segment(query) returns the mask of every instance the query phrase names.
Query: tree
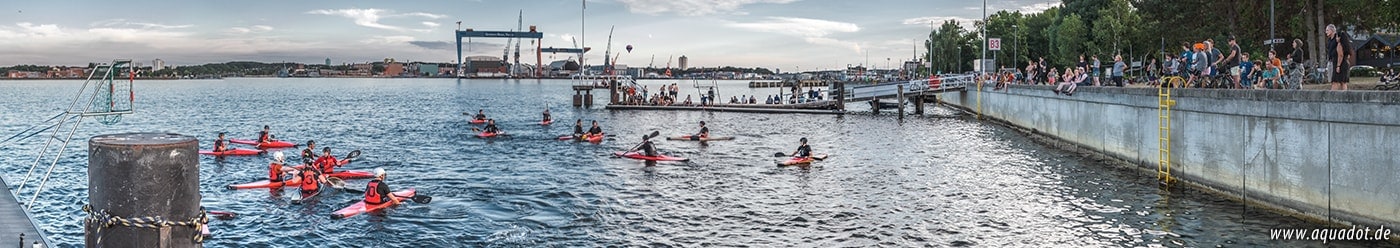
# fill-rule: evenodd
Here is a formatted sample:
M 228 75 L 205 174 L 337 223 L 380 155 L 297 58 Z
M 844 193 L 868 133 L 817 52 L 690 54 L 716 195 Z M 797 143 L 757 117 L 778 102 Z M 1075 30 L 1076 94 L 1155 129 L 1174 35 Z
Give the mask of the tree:
M 1093 29 L 1094 43 L 1098 46 L 1090 51 L 1096 54 L 1105 54 L 1109 55 L 1120 54 L 1124 51 L 1126 46 L 1135 42 L 1134 40 L 1137 36 L 1138 28 L 1142 25 L 1141 19 L 1126 0 L 1111 0 L 1108 6 L 1099 10 L 1099 18 Z
M 1085 51 L 1089 31 L 1080 17 L 1075 14 L 1068 14 L 1056 28 L 1055 36 L 1056 52 L 1057 56 L 1055 58 L 1056 64 L 1063 65 L 1072 64 L 1077 62 L 1077 57 Z

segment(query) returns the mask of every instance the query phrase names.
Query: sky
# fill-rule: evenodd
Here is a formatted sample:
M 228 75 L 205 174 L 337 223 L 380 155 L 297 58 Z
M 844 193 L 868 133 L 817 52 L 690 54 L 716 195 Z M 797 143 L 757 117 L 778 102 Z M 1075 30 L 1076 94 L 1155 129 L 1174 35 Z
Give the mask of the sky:
M 970 29 L 973 21 L 982 18 L 982 0 L 585 0 L 492 0 L 366 1 L 212 1 L 132 0 L 117 2 L 67 1 L 14 1 L 0 8 L 0 66 L 27 64 L 52 65 L 83 65 L 120 58 L 148 63 L 159 58 L 169 65 L 190 65 L 236 61 L 323 63 L 329 58 L 333 64 L 360 63 L 392 58 L 398 61 L 456 62 L 454 30 L 470 28 L 480 31 L 516 31 L 517 17 L 523 13 L 523 26 L 535 25 L 545 36 L 539 41 L 543 47 L 570 48 L 576 41 L 593 49 L 584 57 L 588 64 L 601 64 L 611 27 L 613 54 L 619 54 L 618 63 L 634 67 L 677 65 L 677 57 L 687 56 L 691 67 L 734 66 L 806 71 L 837 69 L 862 64 L 883 69 L 914 58 L 930 29 L 930 23 L 957 19 Z M 987 15 L 1000 10 L 1038 12 L 1060 3 L 1052 0 L 987 0 Z M 507 39 L 475 38 L 463 41 L 464 55 L 501 56 Z M 533 41 L 525 40 L 521 47 L 522 63 L 535 64 Z M 545 54 L 545 62 L 569 59 L 575 54 Z

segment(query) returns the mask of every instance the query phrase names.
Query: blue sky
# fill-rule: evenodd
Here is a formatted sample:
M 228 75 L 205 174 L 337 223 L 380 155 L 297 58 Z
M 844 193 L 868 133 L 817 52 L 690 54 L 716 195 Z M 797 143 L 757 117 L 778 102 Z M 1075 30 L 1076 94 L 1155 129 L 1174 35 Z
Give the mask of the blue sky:
M 691 66 L 731 66 L 805 70 L 842 68 L 848 64 L 866 64 L 879 67 L 911 59 L 929 28 L 929 23 L 955 19 L 967 22 L 981 17 L 981 1 L 934 0 L 589 0 L 581 27 L 581 0 L 345 1 L 207 1 L 133 0 L 118 2 L 60 1 L 17 1 L 0 8 L 0 65 L 33 64 L 61 64 L 80 65 L 120 58 L 148 61 L 159 58 L 174 66 L 240 60 L 279 62 L 323 63 L 327 57 L 335 64 L 384 60 L 449 62 L 455 58 L 453 31 L 457 25 L 478 30 L 507 31 L 515 29 L 518 13 L 524 10 L 524 26 L 537 25 L 544 34 L 543 47 L 573 47 L 571 39 L 584 34 L 580 42 L 595 49 L 586 56 L 590 64 L 601 62 L 609 27 L 615 26 L 612 45 L 622 64 L 642 66 L 665 66 L 669 57 L 688 56 Z M 1040 11 L 1060 2 L 1041 0 L 988 0 L 989 14 L 998 10 Z M 500 56 L 505 39 L 473 39 L 465 54 Z M 572 57 L 565 54 L 544 54 L 546 62 Z M 522 54 L 534 54 L 528 40 L 522 46 Z M 520 61 L 534 64 L 533 55 Z M 629 53 L 623 49 L 627 44 L 635 48 Z

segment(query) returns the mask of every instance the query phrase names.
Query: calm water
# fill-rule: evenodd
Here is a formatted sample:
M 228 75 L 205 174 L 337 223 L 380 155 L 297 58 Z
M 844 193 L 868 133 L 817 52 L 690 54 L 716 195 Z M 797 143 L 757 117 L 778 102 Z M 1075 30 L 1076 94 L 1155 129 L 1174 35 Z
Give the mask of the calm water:
M 766 114 L 634 111 L 626 112 L 571 108 L 568 81 L 415 79 L 230 79 L 210 81 L 137 81 L 137 112 L 114 126 L 87 122 L 61 161 L 34 214 L 50 237 L 64 247 L 82 245 L 81 207 L 86 201 L 86 138 L 96 134 L 141 131 L 175 132 L 198 137 L 206 150 L 219 131 L 228 132 L 232 138 L 250 138 L 266 123 L 279 138 L 301 142 L 311 138 L 341 154 L 358 148 L 364 155 L 345 169 L 387 168 L 395 188 L 415 187 L 436 199 L 429 205 L 409 203 L 380 216 L 368 215 L 333 221 L 326 216 L 360 196 L 346 193 L 332 194 L 311 205 L 290 205 L 288 196 L 273 196 L 266 190 L 227 191 L 222 186 L 262 179 L 270 157 L 201 158 L 201 190 L 205 207 L 239 213 L 237 220 L 210 222 L 215 234 L 210 247 L 306 245 L 328 247 L 361 246 L 372 243 L 403 247 L 538 246 L 817 246 L 1277 246 L 1322 245 L 1317 241 L 1278 242 L 1268 240 L 1268 228 L 1313 228 L 1319 225 L 1260 211 L 1190 190 L 1160 192 L 1150 174 L 1124 170 L 1039 145 L 1003 127 L 980 122 L 945 108 L 931 108 L 929 115 L 897 121 L 893 116 Z M 6 137 L 62 111 L 81 81 L 0 81 L 0 129 Z M 687 163 L 662 163 L 651 168 L 636 160 L 609 158 L 609 153 L 635 145 L 641 134 L 657 131 L 669 136 L 695 131 L 697 121 L 707 121 L 715 135 L 738 136 L 734 141 L 703 143 L 658 141 L 660 151 L 693 159 Z M 44 140 L 42 136 L 0 146 L 0 170 L 10 183 L 18 182 Z M 800 136 L 810 138 L 816 151 L 833 155 L 809 168 L 775 167 L 773 152 L 791 152 Z M 553 141 L 553 137 L 570 132 L 573 119 L 598 120 L 612 137 L 598 145 Z M 492 140 L 476 139 L 461 113 L 483 109 L 514 136 Z M 772 94 L 778 89 L 749 90 L 742 82 L 722 82 L 721 94 Z M 547 104 L 561 123 L 545 127 L 533 124 Z M 688 81 L 681 82 L 684 91 L 695 92 Z M 365 180 L 350 180 L 358 188 Z

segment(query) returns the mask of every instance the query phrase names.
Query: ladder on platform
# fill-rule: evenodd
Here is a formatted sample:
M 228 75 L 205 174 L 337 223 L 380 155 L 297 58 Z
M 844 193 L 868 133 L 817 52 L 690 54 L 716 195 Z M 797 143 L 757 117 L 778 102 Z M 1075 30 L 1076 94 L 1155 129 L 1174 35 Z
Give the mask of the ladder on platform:
M 132 87 L 135 71 L 130 60 L 115 60 L 109 64 L 105 63 L 99 64 L 92 71 L 65 111 L 47 120 L 4 141 L 5 142 L 22 140 L 52 129 L 47 140 L 22 180 L 18 183 L 14 192 L 17 200 L 32 178 L 38 180 L 29 200 L 24 202 L 24 209 L 32 209 L 35 201 L 49 179 L 51 174 L 85 117 L 93 117 L 101 123 L 109 125 L 119 123 L 122 115 L 133 113 L 132 102 L 134 98 Z M 52 155 L 50 164 L 41 177 L 35 177 L 35 170 L 48 156 L 51 148 L 56 148 Z M 32 132 L 32 129 L 46 127 Z M 62 143 L 55 147 L 54 143 Z
M 1157 168 L 1157 179 L 1162 185 L 1169 186 L 1177 179 L 1172 177 L 1171 172 L 1171 108 L 1175 105 L 1176 101 L 1172 99 L 1171 94 L 1172 87 L 1158 87 L 1158 97 L 1159 103 L 1158 107 L 1159 121 L 1158 133 L 1159 137 L 1159 160 Z M 1164 85 L 1179 85 L 1183 80 L 1179 77 L 1174 76 L 1163 78 Z

